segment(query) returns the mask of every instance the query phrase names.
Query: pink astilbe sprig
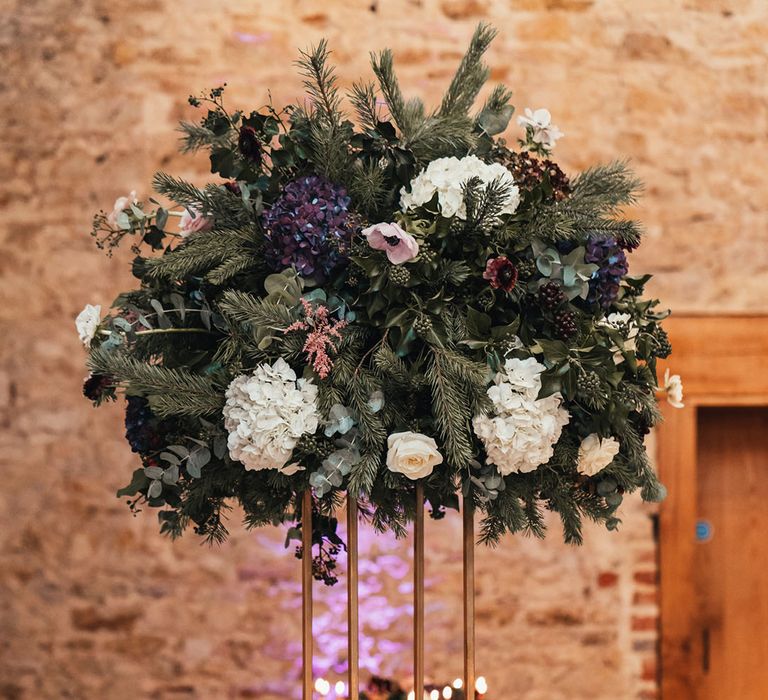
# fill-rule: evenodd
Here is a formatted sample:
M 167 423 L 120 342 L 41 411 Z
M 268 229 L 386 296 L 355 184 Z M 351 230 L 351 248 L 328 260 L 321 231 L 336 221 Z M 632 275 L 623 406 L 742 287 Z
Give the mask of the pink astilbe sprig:
M 314 306 L 307 300 L 301 297 L 300 301 L 304 309 L 305 319 L 296 321 L 284 330 L 284 333 L 299 331 L 307 331 L 307 336 L 303 349 L 311 362 L 314 370 L 321 379 L 326 379 L 333 366 L 333 362 L 328 352 L 337 350 L 334 340 L 341 340 L 341 330 L 347 325 L 347 321 L 334 319 L 329 317 L 330 311 L 328 307 L 323 305 Z

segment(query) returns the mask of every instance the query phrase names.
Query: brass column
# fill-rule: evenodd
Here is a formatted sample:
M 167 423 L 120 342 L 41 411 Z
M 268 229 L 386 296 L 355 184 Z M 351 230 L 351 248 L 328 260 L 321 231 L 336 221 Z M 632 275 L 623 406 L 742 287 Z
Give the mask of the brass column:
M 359 614 L 358 591 L 358 507 L 356 498 L 348 493 L 347 500 L 347 550 L 348 562 L 347 581 L 348 589 L 347 593 L 348 615 L 348 672 L 349 700 L 359 700 Z
M 463 607 L 464 625 L 464 679 L 465 697 L 469 700 L 474 700 L 475 676 L 475 595 L 474 572 L 474 507 L 470 496 L 463 498 L 463 589 L 464 603 Z
M 302 645 L 302 655 L 303 661 L 302 678 L 303 700 L 313 700 L 313 668 L 312 591 L 313 574 L 312 569 L 312 490 L 308 488 L 303 494 L 302 505 Z
M 414 691 L 416 700 L 422 700 L 424 695 L 424 497 L 423 486 L 422 482 L 416 482 L 415 494 L 414 545 Z

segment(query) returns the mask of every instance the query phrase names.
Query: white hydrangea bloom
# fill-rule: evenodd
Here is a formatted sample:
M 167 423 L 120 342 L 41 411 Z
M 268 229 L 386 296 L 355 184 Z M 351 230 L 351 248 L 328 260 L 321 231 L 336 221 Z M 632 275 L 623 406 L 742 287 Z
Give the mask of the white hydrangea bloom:
M 82 311 L 78 315 L 75 320 L 76 328 L 80 339 L 83 343 L 85 347 L 89 347 L 95 335 L 100 322 L 101 306 L 97 305 L 86 304 Z
M 226 390 L 226 401 L 223 411 L 228 438 L 229 453 L 232 459 L 242 462 L 249 470 L 275 469 L 288 473 L 294 473 L 293 464 L 286 467 L 301 436 L 315 433 L 320 422 L 316 405 L 317 387 L 309 380 L 297 379 L 296 374 L 281 357 L 274 364 L 264 363 L 258 366 L 252 374 L 237 376 Z
M 434 160 L 411 181 L 409 192 L 405 187 L 401 188 L 401 209 L 406 211 L 428 203 L 437 193 L 440 212 L 445 217 L 453 217 L 466 218 L 466 210 L 463 197 L 462 187 L 470 178 L 477 177 L 487 186 L 497 179 L 510 187 L 508 200 L 501 213 L 514 213 L 520 203 L 520 194 L 511 174 L 504 166 L 498 163 L 488 164 L 472 154 L 463 158 L 447 157 Z
M 525 473 L 533 471 L 552 457 L 555 443 L 559 440 L 563 428 L 570 421 L 570 415 L 562 406 L 562 394 L 556 393 L 541 399 L 537 398 L 541 385 L 541 373 L 546 368 L 533 358 L 522 360 L 514 358 L 506 360 L 504 371 L 497 373 L 493 384 L 487 392 L 493 403 L 493 414 L 476 416 L 473 420 L 474 431 L 486 448 L 489 463 L 494 464 L 503 476 L 516 471 Z
M 581 441 L 578 453 L 578 468 L 580 472 L 588 476 L 593 476 L 611 463 L 619 452 L 620 448 L 619 442 L 614 437 L 602 438 L 596 433 L 592 433 Z

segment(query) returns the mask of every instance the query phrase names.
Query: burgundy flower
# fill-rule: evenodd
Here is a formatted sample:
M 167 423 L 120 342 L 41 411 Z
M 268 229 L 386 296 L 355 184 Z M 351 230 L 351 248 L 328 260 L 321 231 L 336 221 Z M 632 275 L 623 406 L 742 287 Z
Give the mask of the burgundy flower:
M 258 167 L 261 163 L 262 159 L 262 145 L 259 139 L 257 131 L 251 126 L 245 125 L 240 128 L 238 143 L 238 148 L 243 156 Z
M 489 281 L 491 285 L 494 289 L 502 289 L 506 292 L 511 291 L 516 285 L 518 278 L 518 271 L 515 265 L 505 256 L 500 256 L 496 258 L 492 258 L 487 261 L 486 268 L 483 274 L 483 278 Z
M 109 376 L 100 374 L 91 374 L 85 381 L 83 387 L 83 395 L 92 401 L 99 401 L 103 399 L 105 394 L 112 386 L 114 382 L 113 378 Z

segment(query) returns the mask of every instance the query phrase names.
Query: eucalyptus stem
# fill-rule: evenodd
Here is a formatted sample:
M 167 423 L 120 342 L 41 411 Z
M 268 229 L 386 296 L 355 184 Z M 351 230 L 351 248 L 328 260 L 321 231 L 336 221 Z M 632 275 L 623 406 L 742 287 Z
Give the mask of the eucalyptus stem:
M 172 328 L 168 329 L 151 329 L 140 331 L 136 331 L 135 335 L 163 334 L 166 333 L 193 333 L 215 335 L 213 332 L 205 329 L 191 328 Z

